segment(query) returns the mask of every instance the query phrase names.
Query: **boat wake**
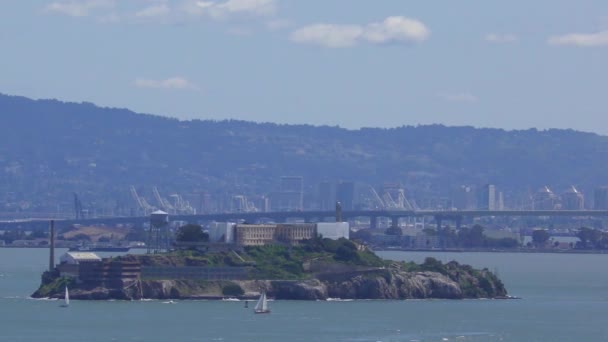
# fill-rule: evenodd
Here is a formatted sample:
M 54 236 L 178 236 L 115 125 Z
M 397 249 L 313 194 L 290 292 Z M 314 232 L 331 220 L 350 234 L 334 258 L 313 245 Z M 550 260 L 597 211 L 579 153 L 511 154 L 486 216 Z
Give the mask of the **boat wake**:
M 57 298 L 52 298 L 48 297 L 38 298 L 28 297 L 26 298 L 30 300 L 43 301 L 56 301 L 59 299 Z
M 348 299 L 334 298 L 330 298 L 332 297 L 328 298 L 327 297 L 326 301 L 331 302 L 350 302 L 355 300 L 353 299 Z

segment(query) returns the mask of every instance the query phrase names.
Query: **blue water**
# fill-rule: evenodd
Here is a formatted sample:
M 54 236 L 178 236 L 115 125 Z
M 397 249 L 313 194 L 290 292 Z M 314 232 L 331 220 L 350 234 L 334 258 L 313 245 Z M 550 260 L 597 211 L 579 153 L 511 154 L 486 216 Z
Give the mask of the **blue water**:
M 431 300 L 320 302 L 276 301 L 269 303 L 273 312 L 268 315 L 254 315 L 251 309 L 245 309 L 242 302 L 216 301 L 179 301 L 175 304 L 165 304 L 161 301 L 128 302 L 114 301 L 92 302 L 74 300 L 69 308 L 60 308 L 58 301 L 27 299 L 39 284 L 39 276 L 46 264 L 46 251 L 41 249 L 0 249 L 0 341 L 299 341 L 587 341 L 608 341 L 608 273 L 605 266 L 608 255 L 473 253 L 384 252 L 379 254 L 392 259 L 421 261 L 429 255 L 444 261 L 455 260 L 498 271 L 511 294 L 521 296 L 522 300 Z

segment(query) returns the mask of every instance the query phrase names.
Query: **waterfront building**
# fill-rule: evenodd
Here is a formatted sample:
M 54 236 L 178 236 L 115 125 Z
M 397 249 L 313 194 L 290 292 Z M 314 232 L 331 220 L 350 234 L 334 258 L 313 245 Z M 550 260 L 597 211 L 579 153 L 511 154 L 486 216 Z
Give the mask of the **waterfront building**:
M 96 254 L 91 252 L 68 252 L 60 257 L 60 263 L 57 267 L 57 269 L 60 273 L 61 276 L 73 277 L 74 278 L 79 278 L 79 276 L 81 265 L 93 263 L 99 263 L 103 260 Z
M 116 288 L 123 288 L 131 285 L 139 279 L 141 275 L 142 266 L 138 261 L 120 260 L 116 260 L 112 258 L 106 258 L 100 261 L 81 263 L 79 265 L 78 280 L 90 284 L 96 284 L 102 286 Z
M 608 186 L 603 186 L 596 188 L 594 191 L 594 204 L 593 208 L 596 210 L 608 210 Z
M 584 210 L 584 195 L 577 190 L 573 185 L 562 195 L 562 209 L 567 210 Z
M 413 243 L 414 247 L 418 249 L 439 248 L 440 246 L 440 237 L 437 235 L 430 235 L 424 232 L 419 232 L 415 237 L 413 241 Z

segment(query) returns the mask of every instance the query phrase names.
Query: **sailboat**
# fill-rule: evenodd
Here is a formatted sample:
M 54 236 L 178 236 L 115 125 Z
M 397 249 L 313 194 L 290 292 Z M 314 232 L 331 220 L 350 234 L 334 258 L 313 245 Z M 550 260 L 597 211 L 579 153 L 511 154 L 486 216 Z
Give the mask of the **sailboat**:
M 256 314 L 269 313 L 271 312 L 269 308 L 268 307 L 267 301 L 266 294 L 265 292 L 262 292 L 258 301 L 255 306 L 254 311 Z
M 63 307 L 69 307 L 69 292 L 67 286 L 65 288 L 64 303 L 59 306 Z

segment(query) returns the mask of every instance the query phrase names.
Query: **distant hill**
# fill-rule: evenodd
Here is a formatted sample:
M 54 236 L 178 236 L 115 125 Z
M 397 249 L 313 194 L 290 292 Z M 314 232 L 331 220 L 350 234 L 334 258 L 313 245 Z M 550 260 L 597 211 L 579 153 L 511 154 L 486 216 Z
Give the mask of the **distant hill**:
M 53 210 L 53 203 L 70 206 L 73 192 L 79 193 L 87 203 L 95 202 L 97 206 L 109 207 L 130 201 L 128 188 L 133 185 L 143 192 L 155 185 L 165 192 L 196 193 L 206 191 L 217 197 L 223 194 L 264 194 L 276 190 L 281 175 L 303 175 L 307 192 L 312 193 L 319 181 L 350 180 L 375 185 L 385 182 L 402 182 L 412 193 L 446 196 L 450 189 L 461 184 L 493 183 L 507 192 L 533 191 L 546 184 L 561 192 L 567 185 L 574 184 L 587 191 L 600 184 L 608 184 L 608 137 L 569 130 L 525 130 L 477 129 L 472 127 L 408 126 L 389 129 L 369 128 L 350 130 L 337 127 L 259 123 L 239 121 L 186 121 L 136 113 L 125 109 L 101 108 L 89 103 L 66 103 L 54 100 L 33 100 L 22 97 L 0 95 L 0 205 L 13 206 L 23 200 L 24 210 Z

